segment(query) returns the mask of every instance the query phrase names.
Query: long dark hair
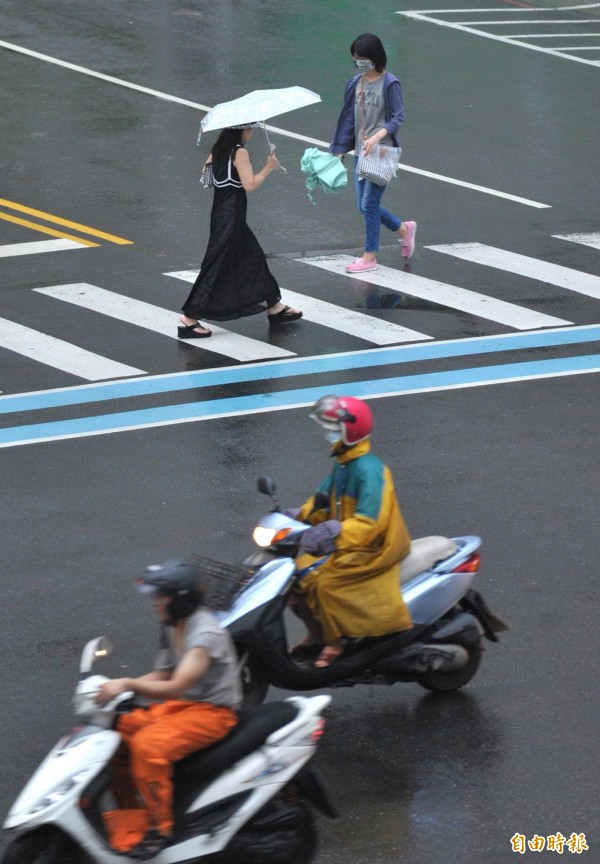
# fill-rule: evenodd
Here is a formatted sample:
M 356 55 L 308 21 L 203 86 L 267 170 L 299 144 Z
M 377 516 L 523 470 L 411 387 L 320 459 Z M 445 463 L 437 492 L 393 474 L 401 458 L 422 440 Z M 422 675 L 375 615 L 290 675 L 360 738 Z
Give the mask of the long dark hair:
M 350 52 L 352 56 L 357 56 L 371 61 L 378 72 L 383 72 L 387 65 L 387 56 L 381 40 L 376 35 L 369 33 L 365 33 L 355 39 L 350 48 Z
M 236 145 L 241 143 L 244 129 L 228 128 L 224 128 L 220 133 L 216 141 L 211 150 L 211 153 L 213 162 L 228 160 L 232 152 Z

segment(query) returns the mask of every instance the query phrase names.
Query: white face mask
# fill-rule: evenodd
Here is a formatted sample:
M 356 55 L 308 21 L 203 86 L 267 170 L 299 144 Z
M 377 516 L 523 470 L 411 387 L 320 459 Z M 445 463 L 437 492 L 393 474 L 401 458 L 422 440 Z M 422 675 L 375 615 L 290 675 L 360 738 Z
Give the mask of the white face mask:
M 337 444 L 341 439 L 341 432 L 337 430 L 325 430 L 324 434 L 327 441 L 332 445 Z
M 358 70 L 363 73 L 369 71 L 374 68 L 373 64 L 370 60 L 366 59 L 357 59 L 354 61 Z

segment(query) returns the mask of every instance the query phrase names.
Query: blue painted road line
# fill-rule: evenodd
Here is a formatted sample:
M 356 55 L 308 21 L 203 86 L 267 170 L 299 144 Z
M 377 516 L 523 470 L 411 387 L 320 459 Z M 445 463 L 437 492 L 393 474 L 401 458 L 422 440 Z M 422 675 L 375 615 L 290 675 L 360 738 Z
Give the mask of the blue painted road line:
M 36 410 L 166 393 L 198 388 L 343 371 L 404 363 L 469 356 L 508 351 L 581 344 L 600 340 L 600 325 L 573 327 L 454 340 L 323 355 L 314 357 L 272 361 L 192 372 L 177 373 L 93 384 L 28 393 L 0 396 L 0 414 Z
M 8 428 L 0 431 L 0 448 L 118 432 L 138 430 L 168 425 L 296 408 L 313 404 L 324 392 L 323 386 L 233 398 L 227 398 L 54 422 Z M 554 377 L 600 372 L 600 354 L 547 360 L 508 364 L 384 379 L 352 382 L 335 386 L 336 393 L 367 398 L 379 398 Z

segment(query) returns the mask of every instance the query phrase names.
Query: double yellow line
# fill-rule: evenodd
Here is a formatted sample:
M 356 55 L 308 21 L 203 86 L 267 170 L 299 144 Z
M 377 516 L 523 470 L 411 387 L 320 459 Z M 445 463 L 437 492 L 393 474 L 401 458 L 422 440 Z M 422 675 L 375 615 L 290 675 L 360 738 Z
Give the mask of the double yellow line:
M 133 242 L 117 236 L 91 228 L 87 226 L 32 208 L 4 199 L 0 198 L 0 206 L 12 210 L 27 214 L 36 218 L 98 238 L 120 245 L 127 245 Z M 90 247 L 99 246 L 100 244 L 65 232 L 0 211 L 0 219 L 32 229 L 39 232 L 62 238 L 71 240 Z

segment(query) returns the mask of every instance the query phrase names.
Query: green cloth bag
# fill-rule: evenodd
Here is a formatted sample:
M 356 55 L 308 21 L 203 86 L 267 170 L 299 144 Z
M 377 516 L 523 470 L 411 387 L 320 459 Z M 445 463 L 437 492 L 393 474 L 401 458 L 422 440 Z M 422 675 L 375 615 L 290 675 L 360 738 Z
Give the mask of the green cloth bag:
M 301 158 L 300 165 L 301 171 L 307 174 L 306 183 L 309 197 L 313 204 L 315 203 L 312 193 L 315 189 L 321 189 L 326 192 L 342 191 L 348 184 L 347 171 L 340 158 L 314 147 L 307 148 Z

